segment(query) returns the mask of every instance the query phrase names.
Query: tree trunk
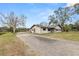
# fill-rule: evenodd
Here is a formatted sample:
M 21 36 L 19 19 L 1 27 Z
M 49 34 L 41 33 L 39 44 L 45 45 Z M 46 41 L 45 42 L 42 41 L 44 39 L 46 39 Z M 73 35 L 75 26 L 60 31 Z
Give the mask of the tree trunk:
M 61 29 L 62 31 L 63 33 L 65 31 L 63 25 Z
M 62 32 L 64 32 L 64 26 L 58 25 L 61 29 Z
M 17 32 L 16 31 L 16 28 L 14 26 L 13 28 L 13 33 Z

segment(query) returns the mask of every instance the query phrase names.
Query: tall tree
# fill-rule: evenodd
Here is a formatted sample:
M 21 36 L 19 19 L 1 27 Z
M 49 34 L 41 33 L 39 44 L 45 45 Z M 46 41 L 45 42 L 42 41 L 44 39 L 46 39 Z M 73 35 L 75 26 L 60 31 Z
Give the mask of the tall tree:
M 64 31 L 64 26 L 66 22 L 70 20 L 70 15 L 71 17 L 70 10 L 67 6 L 67 8 L 58 8 L 58 9 L 54 11 L 55 16 L 51 16 L 50 19 L 51 20 L 50 23 L 55 23 L 61 27 L 59 28 L 63 29 L 61 30 Z
M 79 21 L 78 19 L 75 23 L 76 28 L 79 32 Z
M 12 30 L 15 34 L 16 28 L 16 27 L 21 26 L 19 25 L 24 26 L 25 25 L 25 21 L 26 17 L 24 15 L 20 16 L 17 16 L 13 13 L 15 12 L 11 12 L 10 14 L 6 16 L 3 14 L 0 15 L 4 17 L 2 19 L 1 19 L 3 24 L 5 24 L 10 28 L 12 28 Z M 3 19 L 4 18 L 4 21 Z
M 56 26 L 58 22 L 58 19 L 57 21 L 55 15 L 50 15 L 48 19 L 49 21 L 49 25 L 54 26 Z
M 40 25 L 43 26 L 48 26 L 48 23 L 46 22 L 41 22 Z
M 75 13 L 78 14 L 79 14 L 79 3 L 77 3 L 74 5 Z

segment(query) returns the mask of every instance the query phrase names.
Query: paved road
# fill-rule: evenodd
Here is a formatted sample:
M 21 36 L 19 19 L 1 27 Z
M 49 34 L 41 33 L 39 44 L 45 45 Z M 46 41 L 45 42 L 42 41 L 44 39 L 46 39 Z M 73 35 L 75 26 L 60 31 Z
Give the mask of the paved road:
M 28 44 L 31 48 L 32 49 L 39 52 L 40 55 L 45 56 L 73 56 L 77 55 L 75 56 L 79 55 L 79 42 L 70 41 L 64 40 L 59 40 L 46 38 L 35 35 L 28 34 L 24 33 L 18 33 L 17 36 L 18 37 L 23 41 L 26 43 L 24 44 L 28 43 Z

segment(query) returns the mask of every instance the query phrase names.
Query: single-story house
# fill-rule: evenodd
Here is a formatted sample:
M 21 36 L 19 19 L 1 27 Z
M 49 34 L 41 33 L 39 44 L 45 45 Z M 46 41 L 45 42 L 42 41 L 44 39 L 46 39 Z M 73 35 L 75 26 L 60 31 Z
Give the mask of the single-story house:
M 34 25 L 30 28 L 30 32 L 35 33 L 40 33 L 38 34 L 43 33 L 57 32 L 61 32 L 61 28 L 58 26 L 55 27 L 47 26 L 35 25 Z

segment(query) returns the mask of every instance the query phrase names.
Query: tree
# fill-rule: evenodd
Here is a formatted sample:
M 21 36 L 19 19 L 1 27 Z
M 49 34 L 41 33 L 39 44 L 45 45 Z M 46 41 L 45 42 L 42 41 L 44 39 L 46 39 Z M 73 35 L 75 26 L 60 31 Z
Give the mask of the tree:
M 21 16 L 17 16 L 13 13 L 15 12 L 11 12 L 10 14 L 6 16 L 2 14 L 0 15 L 3 16 L 4 20 L 2 19 L 1 18 L 2 23 L 7 25 L 7 27 L 11 28 L 14 33 L 15 33 L 16 29 L 16 27 L 21 26 L 19 25 L 24 26 L 25 25 L 25 21 L 26 17 L 23 15 Z
M 65 24 L 64 27 L 64 31 L 67 32 L 71 31 L 71 26 L 67 24 Z
M 49 23 L 57 24 L 59 26 L 61 26 L 59 27 L 63 30 L 61 31 L 64 31 L 64 26 L 66 22 L 70 20 L 70 15 L 71 17 L 70 10 L 67 6 L 67 8 L 58 8 L 58 9 L 54 11 L 54 15 L 50 16 L 49 20 L 50 18 L 50 22 Z
M 79 3 L 76 3 L 74 6 L 75 13 L 78 14 L 79 14 Z
M 79 15 L 79 3 L 77 3 L 73 6 L 75 11 L 74 13 L 78 15 Z M 78 19 L 75 23 L 76 30 L 78 30 L 79 32 L 79 21 Z
M 75 23 L 76 28 L 79 32 L 79 21 L 78 19 Z
M 43 26 L 48 26 L 48 23 L 46 22 L 41 22 L 40 25 Z
M 56 26 L 58 22 L 56 19 L 55 15 L 50 15 L 48 19 L 49 21 L 49 25 L 54 26 Z
M 74 24 L 69 24 L 70 31 L 74 31 L 75 29 L 75 28 Z

